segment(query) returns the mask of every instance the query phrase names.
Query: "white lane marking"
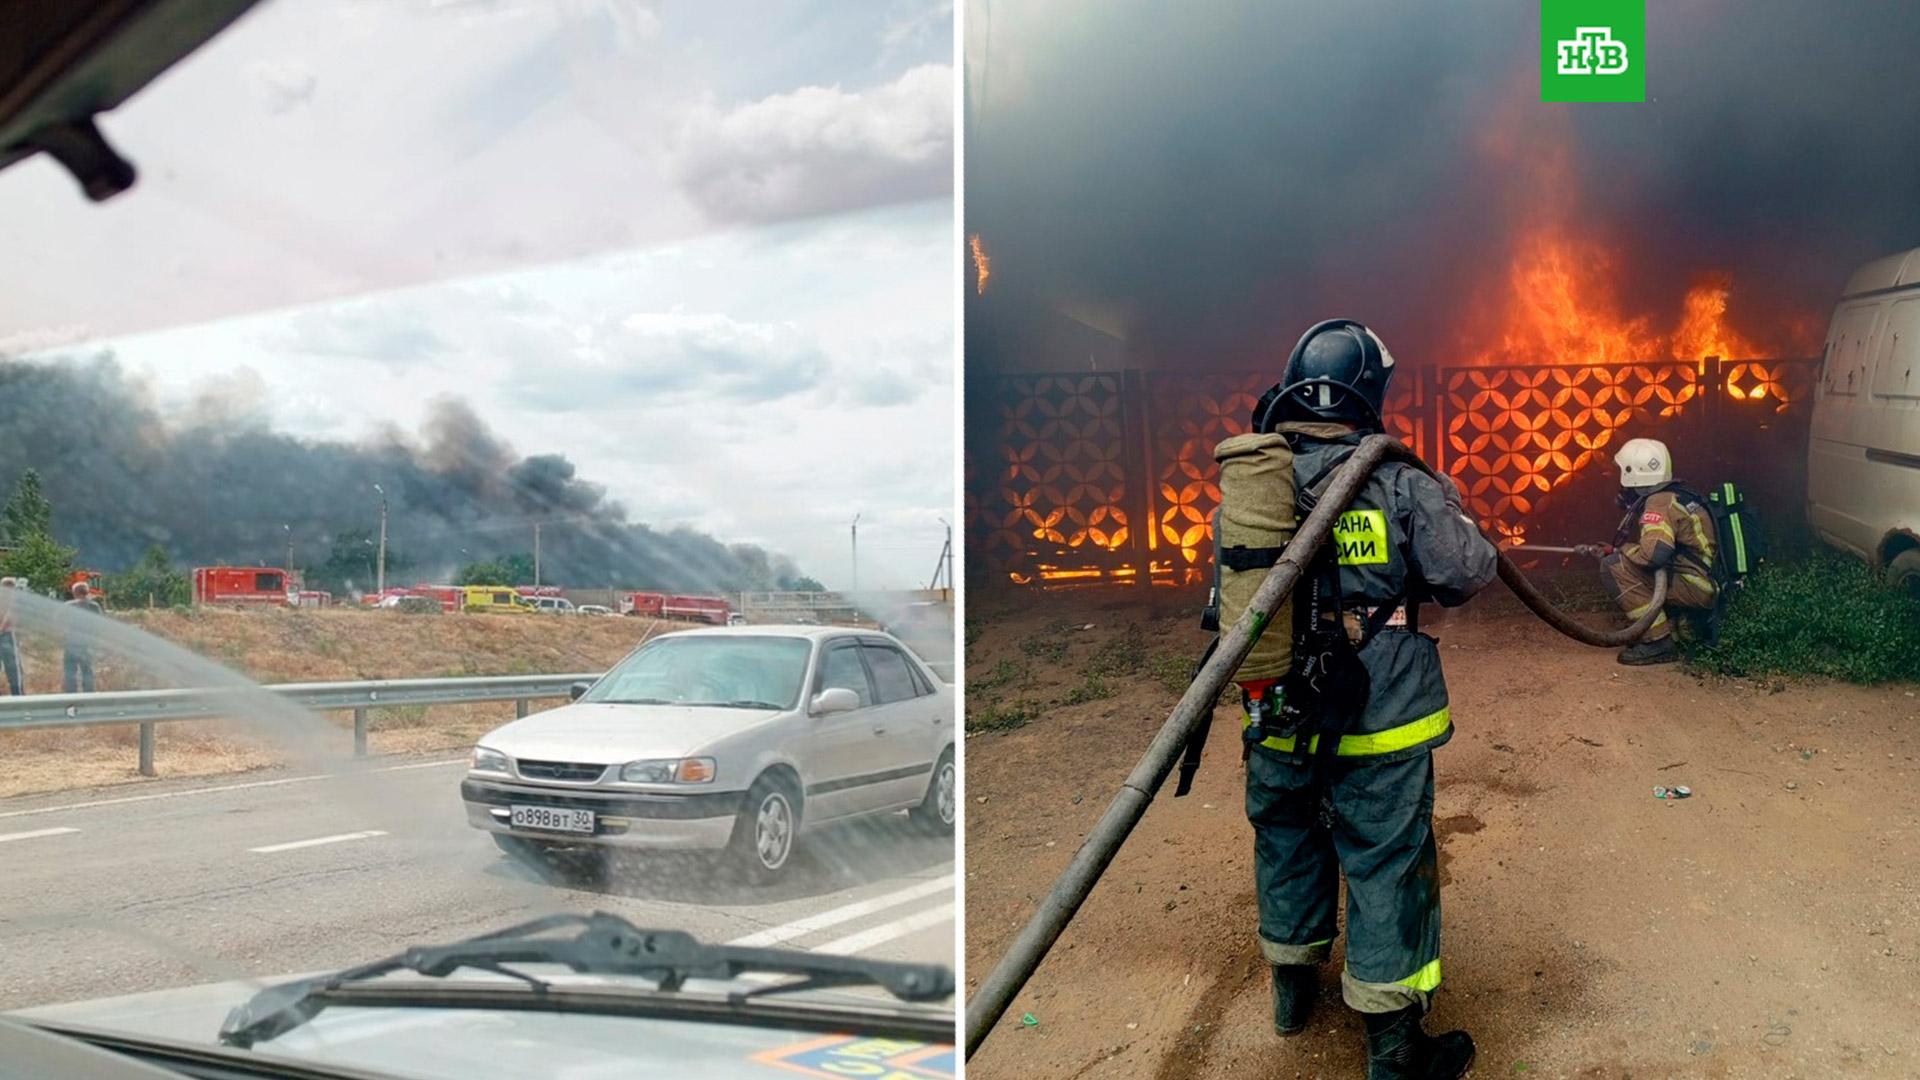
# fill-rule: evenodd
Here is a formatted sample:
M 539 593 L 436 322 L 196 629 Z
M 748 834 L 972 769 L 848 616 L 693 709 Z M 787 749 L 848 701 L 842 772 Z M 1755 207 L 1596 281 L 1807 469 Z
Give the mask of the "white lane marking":
M 6 834 L 0 834 L 0 842 L 6 842 L 58 835 L 77 833 L 79 829 L 67 827 L 61 827 Z
M 339 834 L 247 849 L 253 853 L 273 853 L 322 845 L 379 837 L 388 835 L 384 830 L 366 830 L 357 832 Z
M 157 800 L 328 780 L 365 774 L 393 772 L 466 763 L 470 758 L 462 757 L 453 759 L 336 773 L 316 774 L 156 793 L 64 804 L 21 810 L 0 812 L 0 819 L 12 818 Z
M 942 893 L 951 894 L 956 886 L 953 874 L 921 883 L 891 893 L 824 911 L 783 925 L 770 928 L 730 941 L 730 945 L 745 947 L 761 947 L 775 945 L 829 927 L 933 895 Z
M 814 947 L 812 951 L 824 954 L 844 955 L 860 953 L 891 940 L 954 920 L 957 905 L 951 902 Z

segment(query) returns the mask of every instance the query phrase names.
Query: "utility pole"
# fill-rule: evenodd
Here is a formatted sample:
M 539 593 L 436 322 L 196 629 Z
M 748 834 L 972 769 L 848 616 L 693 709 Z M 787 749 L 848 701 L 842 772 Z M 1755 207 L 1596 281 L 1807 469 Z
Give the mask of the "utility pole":
M 946 528 L 946 539 L 936 563 L 935 572 L 928 586 L 929 590 L 941 588 L 941 583 L 944 575 L 945 589 L 949 590 L 953 589 L 952 570 L 952 559 L 951 526 L 944 518 L 937 518 Z
M 851 566 L 852 586 L 851 591 L 858 592 L 857 526 L 861 515 L 857 512 L 852 519 L 851 527 L 851 546 L 852 562 Z
M 541 583 L 541 535 L 541 523 L 534 523 L 533 530 L 534 587 L 538 588 Z
M 286 538 L 286 561 L 284 565 L 285 571 L 290 579 L 293 572 L 293 541 L 290 524 L 283 524 L 283 528 Z
M 374 484 L 374 490 L 380 495 L 379 534 L 376 579 L 376 595 L 383 595 L 384 591 L 388 504 L 383 488 L 378 484 Z

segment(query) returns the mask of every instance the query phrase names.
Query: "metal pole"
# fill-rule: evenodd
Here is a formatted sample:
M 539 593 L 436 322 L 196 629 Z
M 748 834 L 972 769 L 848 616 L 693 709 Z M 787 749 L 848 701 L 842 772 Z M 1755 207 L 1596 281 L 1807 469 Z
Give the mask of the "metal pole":
M 523 698 L 515 700 L 515 713 L 516 719 L 523 719 L 527 717 L 529 713 L 529 701 Z
M 1217 648 L 1185 692 L 1147 750 L 1029 922 L 967 1003 L 964 1051 L 970 1058 L 1064 929 L 1140 818 L 1202 720 L 1210 717 L 1219 696 L 1285 598 L 1292 592 L 1308 563 L 1329 538 L 1335 518 L 1346 509 L 1376 465 L 1397 444 L 1390 436 L 1369 435 L 1335 474 L 1327 490 L 1262 583 L 1243 615 L 1220 635 Z
M 376 580 L 376 595 L 383 596 L 385 589 L 384 582 L 387 535 L 387 518 L 388 506 L 386 497 L 380 485 L 376 484 L 374 488 L 380 496 L 379 534 Z
M 154 761 L 154 722 L 142 722 L 139 726 L 138 770 L 140 775 L 149 777 L 156 776 Z
M 367 712 L 365 708 L 354 708 L 353 713 L 353 734 L 354 748 L 353 753 L 355 757 L 365 757 L 367 753 Z
M 290 585 L 293 571 L 293 541 L 290 524 L 282 524 L 286 535 L 286 560 L 284 568 Z
M 851 548 L 852 558 L 851 563 L 852 591 L 858 592 L 857 533 L 857 526 L 860 514 L 856 513 L 851 524 Z
M 535 523 L 533 527 L 534 533 L 534 548 L 533 552 L 534 564 L 534 585 L 537 589 L 541 583 L 541 546 L 540 542 L 541 532 L 541 523 Z

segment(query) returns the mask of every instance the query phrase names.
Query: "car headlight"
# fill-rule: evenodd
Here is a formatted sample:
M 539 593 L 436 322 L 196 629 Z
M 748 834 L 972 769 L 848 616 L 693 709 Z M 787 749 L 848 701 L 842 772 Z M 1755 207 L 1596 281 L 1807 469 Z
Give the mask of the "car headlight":
M 506 773 L 510 772 L 510 764 L 507 756 L 497 751 L 483 747 L 476 747 L 473 752 L 471 768 L 473 771 Z
M 620 777 L 623 782 L 664 784 L 673 783 L 710 783 L 716 775 L 714 758 L 701 758 L 645 760 L 628 763 L 621 770 Z

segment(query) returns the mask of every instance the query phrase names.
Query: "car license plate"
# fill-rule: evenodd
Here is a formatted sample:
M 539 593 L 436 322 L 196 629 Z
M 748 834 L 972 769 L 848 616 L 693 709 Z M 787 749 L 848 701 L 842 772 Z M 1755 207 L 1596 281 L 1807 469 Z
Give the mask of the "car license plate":
M 587 834 L 595 832 L 595 816 L 592 810 L 523 805 L 511 805 L 510 810 L 510 827 Z

